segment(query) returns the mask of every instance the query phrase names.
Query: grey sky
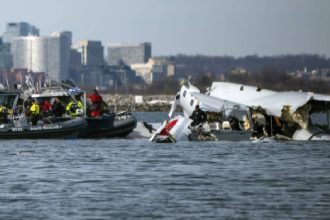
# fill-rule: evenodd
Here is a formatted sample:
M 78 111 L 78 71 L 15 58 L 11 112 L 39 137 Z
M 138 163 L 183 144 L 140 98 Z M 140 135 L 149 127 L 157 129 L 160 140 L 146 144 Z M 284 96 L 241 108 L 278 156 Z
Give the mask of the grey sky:
M 174 55 L 180 53 L 186 54 L 223 55 L 242 56 L 254 54 L 263 55 L 295 54 L 300 53 L 316 53 L 322 55 L 330 56 L 330 0 L 55 0 L 11 0 L 9 1 L 1 1 L 0 26 L 0 33 L 4 33 L 6 22 L 26 21 L 37 26 L 41 31 L 41 35 L 46 35 L 54 31 L 72 30 L 74 43 L 82 39 L 101 40 L 105 44 L 122 42 L 142 42 L 147 41 L 152 42 L 154 55 Z

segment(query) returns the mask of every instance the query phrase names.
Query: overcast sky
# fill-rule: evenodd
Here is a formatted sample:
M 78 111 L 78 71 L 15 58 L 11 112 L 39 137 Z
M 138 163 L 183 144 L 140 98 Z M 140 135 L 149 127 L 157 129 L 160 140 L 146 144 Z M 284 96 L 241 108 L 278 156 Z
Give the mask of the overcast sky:
M 110 43 L 127 42 L 152 42 L 153 55 L 175 55 L 179 53 L 192 55 L 196 54 L 211 55 L 229 55 L 238 57 L 248 55 L 271 55 L 309 53 L 324 55 L 330 58 L 330 0 L 55 0 L 12 0 L 8 1 L 1 1 L 0 26 L 0 33 L 4 33 L 6 22 L 26 21 L 38 27 L 44 36 L 54 31 L 69 30 L 73 32 L 74 43 L 80 40 L 102 40 L 104 47 Z

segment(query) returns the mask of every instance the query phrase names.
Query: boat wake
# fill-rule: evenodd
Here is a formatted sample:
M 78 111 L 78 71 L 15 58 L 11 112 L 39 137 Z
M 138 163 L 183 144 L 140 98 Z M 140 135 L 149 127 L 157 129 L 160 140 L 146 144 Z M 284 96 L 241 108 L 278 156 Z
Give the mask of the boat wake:
M 161 125 L 161 123 L 148 123 L 144 121 L 138 121 L 137 124 L 136 128 L 126 137 L 129 139 L 149 139 L 152 135 Z

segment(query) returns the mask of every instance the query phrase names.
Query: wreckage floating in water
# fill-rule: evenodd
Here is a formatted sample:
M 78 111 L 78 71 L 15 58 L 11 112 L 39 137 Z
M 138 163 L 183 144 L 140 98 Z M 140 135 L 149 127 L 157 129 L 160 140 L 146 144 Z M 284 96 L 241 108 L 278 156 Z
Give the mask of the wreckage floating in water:
M 210 130 L 210 131 L 203 133 L 197 134 L 199 133 L 191 132 L 191 133 L 188 137 L 190 141 L 247 141 L 251 140 L 252 132 L 253 131 L 248 131 L 230 130 Z
M 169 120 L 169 122 L 163 124 L 163 126 L 155 132 L 154 136 L 150 139 L 151 141 L 160 142 L 168 139 L 167 134 L 173 137 L 169 140 L 180 140 L 203 141 L 243 141 L 250 140 L 253 132 L 252 127 L 252 121 L 249 109 L 247 106 L 242 105 L 228 101 L 222 100 L 200 93 L 199 89 L 189 83 L 182 86 L 174 101 L 171 109 L 169 115 L 171 118 L 175 110 L 176 106 L 179 105 L 182 107 L 184 116 L 178 116 Z M 191 126 L 192 121 L 189 116 L 194 112 L 196 104 L 200 106 L 207 116 L 207 121 L 204 123 L 197 126 Z
M 245 140 L 263 138 L 270 138 L 286 140 L 330 140 L 330 96 L 311 93 L 297 92 L 278 92 L 269 90 L 265 90 L 260 87 L 247 86 L 233 83 L 219 82 L 214 83 L 209 91 L 205 94 L 201 94 L 199 90 L 188 82 L 182 86 L 173 103 L 169 116 L 171 118 L 178 104 L 183 108 L 184 119 L 180 118 L 171 119 L 161 127 L 162 129 L 157 130 L 150 140 L 155 141 L 162 137 L 166 140 L 166 131 L 174 140 L 187 139 L 200 141 L 209 140 Z M 191 121 L 189 118 L 197 104 L 208 114 L 207 124 L 212 125 L 214 122 L 220 124 L 217 129 L 205 126 L 201 129 L 195 128 L 189 130 Z M 323 114 L 323 118 L 322 123 L 317 124 L 312 120 L 314 114 Z M 166 126 L 174 121 L 176 121 L 175 126 Z
M 261 87 L 247 86 L 234 83 L 222 82 L 214 82 L 207 95 L 224 100 L 230 100 L 249 107 L 254 119 L 254 127 L 257 133 L 258 137 L 271 137 L 276 139 L 295 140 L 330 140 L 330 96 L 308 92 L 280 92 L 262 89 Z M 315 118 L 322 119 L 317 122 L 314 120 Z

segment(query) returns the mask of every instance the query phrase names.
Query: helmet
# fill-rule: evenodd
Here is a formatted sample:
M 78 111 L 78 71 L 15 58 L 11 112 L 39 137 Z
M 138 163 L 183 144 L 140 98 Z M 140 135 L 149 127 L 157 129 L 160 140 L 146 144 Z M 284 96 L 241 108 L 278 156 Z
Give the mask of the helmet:
M 79 115 L 83 115 L 84 111 L 83 113 L 83 110 L 79 109 L 76 109 L 76 114 Z

